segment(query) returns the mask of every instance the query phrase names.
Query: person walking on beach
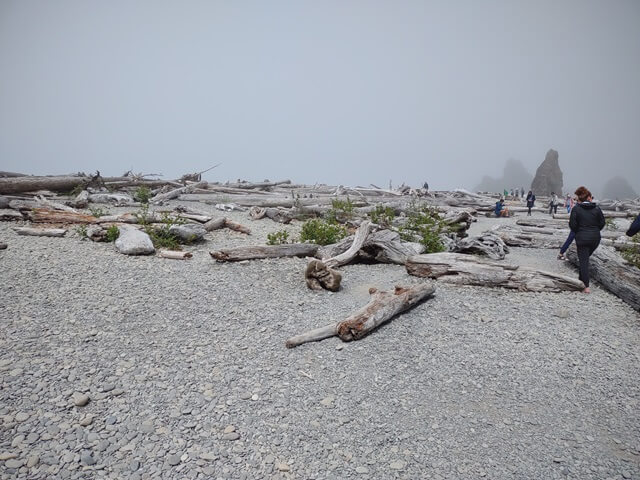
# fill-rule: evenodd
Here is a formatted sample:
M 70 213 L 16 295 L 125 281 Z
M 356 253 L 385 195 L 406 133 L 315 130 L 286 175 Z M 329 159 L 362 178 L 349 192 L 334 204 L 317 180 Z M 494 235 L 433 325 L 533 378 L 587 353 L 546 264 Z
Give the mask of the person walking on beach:
M 552 192 L 549 204 L 549 214 L 556 213 L 557 213 L 557 209 L 559 201 L 558 200 L 558 196 L 554 193 L 556 192 Z
M 575 203 L 573 197 L 569 194 L 568 193 L 565 202 L 565 206 L 567 210 L 567 213 L 570 213 L 573 208 Z
M 626 233 L 627 236 L 632 237 L 637 234 L 640 230 L 640 215 L 638 215 L 629 228 Z
M 600 208 L 593 201 L 592 193 L 585 186 L 580 186 L 575 192 L 578 199 L 578 203 L 571 212 L 570 217 L 569 224 L 571 231 L 575 234 L 575 238 L 579 262 L 579 278 L 585 285 L 584 293 L 590 293 L 589 282 L 589 258 L 598 246 L 601 239 L 600 231 L 605 227 L 605 218 Z
M 526 199 L 528 210 L 528 216 L 531 216 L 531 210 L 535 203 L 536 198 L 532 191 L 530 190 L 527 195 Z

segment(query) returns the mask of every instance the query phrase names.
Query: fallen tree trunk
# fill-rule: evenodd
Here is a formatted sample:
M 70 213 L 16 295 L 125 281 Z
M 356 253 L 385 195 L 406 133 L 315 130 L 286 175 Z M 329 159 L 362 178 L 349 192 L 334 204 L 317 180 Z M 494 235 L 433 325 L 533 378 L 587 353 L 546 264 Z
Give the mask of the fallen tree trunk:
M 568 221 L 557 220 L 550 218 L 524 218 L 516 221 L 516 225 L 526 226 L 546 228 L 559 228 L 564 229 L 568 228 Z
M 589 267 L 590 277 L 597 281 L 605 288 L 617 296 L 637 311 L 640 311 L 640 269 L 626 261 L 621 255 L 611 248 L 604 246 L 600 246 L 594 251 L 589 260 Z M 573 265 L 579 266 L 576 248 L 573 247 L 568 250 L 566 255 Z
M 291 223 L 292 217 L 288 211 L 282 210 L 277 208 L 269 207 L 266 208 L 254 206 L 249 211 L 249 215 L 253 220 L 257 220 L 266 217 L 272 220 L 281 223 L 286 224 Z
M 191 192 L 196 189 L 205 187 L 209 182 L 203 181 L 190 185 L 189 185 L 172 190 L 166 193 L 161 193 L 153 197 L 150 201 L 150 203 L 157 204 L 161 202 L 177 198 L 181 195 L 187 193 Z
M 585 288 L 582 282 L 573 278 L 553 273 L 505 263 L 483 260 L 471 255 L 452 253 L 435 253 L 415 256 L 410 258 L 405 265 L 409 274 L 421 277 L 436 278 L 441 282 L 459 285 L 470 285 L 490 287 L 504 287 L 521 291 L 548 292 L 571 291 L 580 291 Z
M 8 209 L 0 208 L 0 221 L 16 221 L 23 220 L 24 218 L 22 214 L 18 211 L 16 211 L 12 209 Z
M 485 255 L 493 259 L 498 260 L 504 259 L 509 250 L 507 246 L 500 236 L 492 232 L 485 232 L 481 235 L 457 240 L 453 251 L 457 253 L 476 254 Z
M 67 229 L 41 228 L 21 227 L 14 227 L 13 229 L 18 235 L 25 236 L 35 236 L 58 237 L 62 237 L 67 233 Z
M 0 178 L 0 194 L 11 194 L 36 191 L 41 190 L 47 190 L 57 192 L 67 192 L 73 190 L 77 187 L 85 187 L 96 182 L 106 182 L 127 180 L 127 177 L 107 177 L 85 176 L 23 176 L 19 177 Z
M 338 267 L 348 263 L 354 259 L 363 245 L 369 233 L 371 225 L 371 221 L 363 221 L 356 232 L 352 244 L 345 252 L 327 259 L 323 259 L 322 261 L 327 267 L 332 268 Z
M 97 218 L 93 216 L 79 213 L 74 213 L 62 211 L 43 209 L 45 208 L 36 208 L 26 213 L 28 218 L 35 223 L 59 223 L 63 224 L 76 223 L 84 224 L 95 223 L 97 222 Z
M 238 261 L 260 259 L 286 257 L 312 257 L 316 255 L 319 245 L 302 243 L 292 244 L 266 246 L 254 246 L 240 247 L 210 252 L 210 256 L 220 262 L 227 261 L 229 262 Z
M 226 184 L 225 186 L 230 188 L 245 189 L 263 189 L 277 186 L 287 184 L 291 184 L 291 180 L 281 180 L 283 181 L 269 182 L 268 181 L 262 182 L 255 182 L 257 183 L 245 182 Z
M 325 326 L 290 338 L 286 342 L 287 348 L 292 348 L 308 342 L 317 341 L 337 335 L 343 341 L 359 340 L 378 327 L 391 319 L 398 314 L 410 309 L 434 294 L 435 288 L 434 284 L 425 283 L 407 287 L 396 286 L 394 293 L 379 291 L 373 288 L 368 291 L 372 296 L 368 304 L 355 312 L 342 322 Z

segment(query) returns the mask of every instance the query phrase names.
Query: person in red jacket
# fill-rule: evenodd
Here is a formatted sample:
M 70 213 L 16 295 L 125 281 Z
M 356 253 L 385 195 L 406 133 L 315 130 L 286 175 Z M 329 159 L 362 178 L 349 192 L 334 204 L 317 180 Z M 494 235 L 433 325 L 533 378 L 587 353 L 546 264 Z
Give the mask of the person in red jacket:
M 605 227 L 605 218 L 600 208 L 593 202 L 593 198 L 591 193 L 585 186 L 581 186 L 574 192 L 578 198 L 578 204 L 571 210 L 569 225 L 572 232 L 575 233 L 575 239 L 579 262 L 579 278 L 585 285 L 584 293 L 590 293 L 589 282 L 589 258 L 598 246 L 601 238 L 600 231 Z

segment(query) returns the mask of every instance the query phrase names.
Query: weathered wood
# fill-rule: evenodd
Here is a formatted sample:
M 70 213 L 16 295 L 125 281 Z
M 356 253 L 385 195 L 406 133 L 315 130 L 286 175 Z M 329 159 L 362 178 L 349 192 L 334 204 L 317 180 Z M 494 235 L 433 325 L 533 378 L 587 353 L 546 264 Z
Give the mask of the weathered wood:
M 319 245 L 302 243 L 292 244 L 266 246 L 251 246 L 226 249 L 210 252 L 210 256 L 220 262 L 227 261 L 231 262 L 236 261 L 283 257 L 312 257 L 316 255 Z
M 41 195 L 35 197 L 38 204 L 44 208 L 48 208 L 48 209 L 64 211 L 72 213 L 79 213 L 75 209 L 57 202 L 51 201 L 53 200 L 48 199 Z
M 225 184 L 226 187 L 241 189 L 263 189 L 277 186 L 287 184 L 291 184 L 291 180 L 284 180 L 280 181 L 272 182 L 267 181 L 263 182 L 257 182 L 253 183 L 249 182 L 244 182 Z
M 356 232 L 351 246 L 344 252 L 331 258 L 323 259 L 322 262 L 329 268 L 335 268 L 346 264 L 352 261 L 356 256 L 363 245 L 369 233 L 371 226 L 371 221 L 363 221 Z
M 203 225 L 208 232 L 215 230 L 217 230 L 225 227 L 226 219 L 223 217 L 219 218 L 215 218 L 210 220 Z
M 158 256 L 164 258 L 182 260 L 189 259 L 193 257 L 192 253 L 184 251 L 165 250 L 161 250 L 156 251 Z
M 617 211 L 613 211 L 603 210 L 603 214 L 605 218 L 627 218 L 633 216 L 633 212 Z M 552 215 L 554 219 L 569 220 L 571 214 L 565 213 L 556 213 Z
M 204 181 L 200 182 L 175 189 L 165 193 L 161 193 L 154 196 L 150 201 L 150 203 L 157 204 L 161 203 L 161 202 L 177 198 L 181 195 L 187 193 L 191 192 L 195 189 L 205 187 L 208 183 Z
M 127 177 L 105 177 L 83 176 L 72 176 L 26 176 L 6 178 L 0 178 L 0 194 L 12 194 L 24 192 L 31 192 L 41 190 L 47 190 L 57 192 L 68 192 L 79 186 L 84 187 L 89 185 L 97 180 L 105 182 L 125 180 Z
M 424 283 L 408 287 L 396 286 L 393 293 L 381 291 L 372 288 L 369 292 L 372 296 L 368 304 L 355 312 L 341 322 L 316 329 L 307 332 L 290 338 L 286 342 L 287 348 L 292 348 L 308 342 L 316 341 L 336 335 L 343 341 L 359 340 L 381 325 L 390 320 L 397 315 L 414 307 L 434 294 L 435 286 L 429 283 Z
M 229 218 L 225 218 L 225 224 L 224 222 L 225 227 L 238 232 L 249 235 L 252 231 L 247 227 L 243 225 L 228 219 Z
M 281 223 L 286 224 L 291 223 L 292 217 L 288 211 L 277 208 L 267 207 L 266 208 L 254 206 L 249 211 L 249 215 L 253 220 L 257 220 L 266 217 L 272 220 Z
M 311 259 L 308 264 L 305 271 L 305 279 L 307 287 L 314 290 L 320 290 L 324 289 L 332 291 L 338 291 L 340 287 L 342 276 L 340 272 L 329 267 L 321 261 L 316 259 Z
M 498 260 L 504 259 L 509 250 L 507 246 L 500 236 L 491 232 L 485 232 L 478 236 L 470 237 L 462 239 L 457 239 L 454 249 L 454 252 L 458 253 L 475 254 L 485 255 L 493 259 Z
M 0 221 L 16 221 L 23 220 L 23 215 L 18 211 L 16 211 L 12 209 L 0 209 Z
M 503 287 L 523 291 L 548 292 L 571 291 L 581 291 L 585 288 L 582 282 L 573 278 L 553 273 L 505 263 L 483 260 L 475 256 L 455 253 L 434 253 L 411 257 L 406 264 L 406 269 L 409 274 L 421 277 L 436 278 L 441 282 L 459 285 L 472 285 L 490 287 Z
M 637 311 L 640 311 L 640 269 L 629 263 L 617 252 L 613 249 L 609 247 L 600 245 L 594 252 L 589 259 L 589 269 L 590 277 L 628 304 Z M 576 248 L 574 246 L 567 251 L 566 255 L 573 265 L 579 266 Z
M 568 228 L 568 221 L 561 220 L 557 220 L 550 218 L 539 218 L 529 217 L 516 220 L 516 225 L 526 226 L 546 228 L 560 228 L 564 229 Z
M 28 176 L 28 175 L 20 173 L 14 172 L 0 171 L 0 178 L 6 178 L 23 177 Z
M 66 233 L 68 229 L 42 228 L 20 227 L 14 227 L 13 229 L 18 235 L 27 236 L 34 236 L 57 237 L 63 237 Z
M 74 213 L 40 208 L 36 208 L 26 213 L 28 218 L 35 223 L 55 223 L 68 224 L 73 223 L 86 224 L 95 223 L 97 222 L 97 218 L 93 216 L 79 213 Z

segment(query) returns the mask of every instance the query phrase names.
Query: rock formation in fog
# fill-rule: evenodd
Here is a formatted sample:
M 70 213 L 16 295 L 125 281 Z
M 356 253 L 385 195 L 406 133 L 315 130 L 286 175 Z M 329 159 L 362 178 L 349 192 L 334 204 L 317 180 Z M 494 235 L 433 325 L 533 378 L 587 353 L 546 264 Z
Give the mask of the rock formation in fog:
M 505 164 L 502 177 L 496 178 L 489 176 L 484 176 L 475 189 L 477 191 L 501 192 L 505 189 L 510 190 L 512 188 L 526 187 L 531 184 L 532 176 L 519 160 L 509 159 Z
M 619 176 L 616 176 L 607 181 L 604 185 L 602 192 L 603 198 L 612 199 L 631 199 L 639 197 L 627 180 Z
M 553 192 L 559 195 L 562 195 L 563 181 L 563 174 L 559 166 L 559 156 L 557 151 L 550 149 L 547 153 L 545 159 L 538 168 L 531 184 L 531 190 L 537 195 L 549 195 Z

